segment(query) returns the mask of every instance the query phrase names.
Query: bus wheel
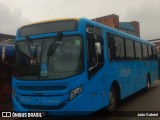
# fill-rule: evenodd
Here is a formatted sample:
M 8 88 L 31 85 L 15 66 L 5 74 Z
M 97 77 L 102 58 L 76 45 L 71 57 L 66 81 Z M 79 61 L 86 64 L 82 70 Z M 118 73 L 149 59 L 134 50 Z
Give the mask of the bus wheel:
M 115 110 L 117 103 L 117 96 L 116 91 L 114 87 L 112 87 L 110 91 L 109 100 L 109 102 L 108 111 L 112 111 Z

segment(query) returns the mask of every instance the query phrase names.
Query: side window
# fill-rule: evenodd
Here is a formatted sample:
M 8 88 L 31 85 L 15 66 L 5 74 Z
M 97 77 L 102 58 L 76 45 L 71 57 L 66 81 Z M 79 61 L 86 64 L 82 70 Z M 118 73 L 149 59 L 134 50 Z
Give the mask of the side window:
M 135 42 L 135 59 L 138 60 L 142 60 L 142 54 L 141 43 Z
M 87 35 L 87 47 L 88 55 L 87 53 L 88 57 L 88 66 L 89 68 L 92 67 L 97 63 L 96 58 L 95 44 L 95 39 L 92 35 L 88 34 Z
M 152 60 L 153 58 L 152 50 L 151 46 L 148 46 L 148 56 L 149 60 Z
M 153 47 L 152 51 L 153 49 L 153 59 L 156 60 L 157 58 L 157 51 L 156 47 Z
M 108 40 L 107 38 L 108 42 L 108 51 L 109 57 L 111 60 L 115 60 L 116 58 L 116 48 L 114 36 L 110 33 L 107 33 L 107 36 Z
M 129 60 L 133 60 L 134 58 L 134 44 L 132 40 L 126 39 L 125 44 L 126 42 L 125 46 L 126 44 L 126 59 Z
M 106 34 L 108 35 L 108 48 L 109 58 L 112 60 L 124 60 L 125 58 L 125 52 L 124 43 L 124 39 L 121 37 L 116 35 L 112 35 L 111 33 Z
M 143 55 L 143 59 L 146 60 L 148 59 L 148 54 L 147 45 L 143 44 L 142 45 Z
M 122 37 L 118 36 L 115 35 L 114 37 L 115 41 L 115 45 L 116 49 L 115 48 L 116 52 L 116 59 L 119 60 L 124 60 L 125 58 L 125 54 L 124 43 L 124 39 Z

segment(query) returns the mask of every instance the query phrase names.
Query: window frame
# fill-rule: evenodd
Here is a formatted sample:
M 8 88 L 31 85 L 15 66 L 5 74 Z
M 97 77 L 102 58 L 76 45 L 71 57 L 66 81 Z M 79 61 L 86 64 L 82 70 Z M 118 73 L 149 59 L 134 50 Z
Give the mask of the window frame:
M 148 60 L 148 46 L 147 44 L 142 44 L 142 46 L 143 56 L 142 55 L 143 60 Z M 146 50 L 145 51 L 147 52 L 146 56 L 147 55 L 145 59 L 144 56 L 145 58 L 144 54 L 144 48 L 143 47 L 146 46 Z
M 142 43 L 135 41 L 134 45 L 135 43 L 135 60 L 139 60 L 143 60 L 142 47 Z M 139 44 L 140 46 L 140 52 L 141 50 L 140 56 L 142 56 L 138 59 L 137 58 L 137 50 L 136 52 L 137 48 L 136 50 L 136 44 Z
M 107 47 L 108 59 L 110 61 L 138 61 L 153 60 L 157 60 L 157 54 L 156 47 L 150 44 L 145 43 L 142 41 L 138 41 L 124 36 L 124 37 L 120 35 L 118 35 L 114 33 L 110 32 L 106 32 Z M 125 59 L 116 59 L 116 55 L 114 52 L 115 56 L 113 60 L 112 55 L 112 53 L 110 49 L 112 48 L 110 48 L 111 44 L 110 45 L 111 41 L 110 43 L 109 38 L 113 38 L 115 42 L 116 40 L 114 38 L 114 36 L 117 36 L 123 38 L 124 48 Z M 127 59 L 127 56 L 126 43 L 127 40 L 129 40 L 133 42 L 133 51 L 134 57 L 131 59 Z M 136 43 L 140 44 L 141 54 L 141 58 L 137 59 L 136 58 Z M 147 55 L 145 60 L 144 58 L 144 52 L 143 48 L 144 44 L 146 47 L 146 51 Z M 149 54 L 149 47 L 151 47 L 152 56 L 150 59 Z M 109 33 L 111 36 L 112 37 L 109 37 Z M 155 48 L 155 53 L 153 52 L 154 50 Z
M 132 40 L 128 38 L 126 38 L 125 41 L 125 46 L 127 46 L 126 43 L 127 45 L 126 41 L 131 41 L 133 44 L 133 56 L 134 54 L 133 58 L 129 59 L 127 57 L 127 49 L 125 49 L 126 53 L 126 60 L 135 60 L 135 45 L 134 40 Z

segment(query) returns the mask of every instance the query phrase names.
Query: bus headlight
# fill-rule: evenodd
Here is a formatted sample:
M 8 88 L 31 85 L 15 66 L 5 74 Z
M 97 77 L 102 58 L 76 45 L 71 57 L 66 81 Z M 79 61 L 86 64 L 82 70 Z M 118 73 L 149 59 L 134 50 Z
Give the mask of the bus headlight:
M 82 86 L 81 86 L 79 87 L 78 87 L 71 91 L 70 96 L 70 100 L 71 100 L 77 96 L 82 92 Z

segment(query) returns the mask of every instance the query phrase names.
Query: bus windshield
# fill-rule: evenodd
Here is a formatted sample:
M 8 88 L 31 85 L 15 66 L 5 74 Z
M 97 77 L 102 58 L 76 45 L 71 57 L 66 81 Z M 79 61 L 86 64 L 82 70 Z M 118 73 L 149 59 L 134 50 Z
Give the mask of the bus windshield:
M 39 80 L 46 79 L 61 79 L 73 76 L 78 74 L 82 72 L 83 68 L 82 49 L 82 38 L 79 36 L 64 36 L 66 37 L 62 37 L 60 41 L 56 41 L 55 38 L 39 39 L 33 40 L 27 39 L 23 41 L 20 41 L 16 43 L 16 55 L 14 75 L 16 78 L 28 80 L 32 80 L 41 79 Z M 51 52 L 51 46 L 53 51 L 49 56 L 48 53 Z

